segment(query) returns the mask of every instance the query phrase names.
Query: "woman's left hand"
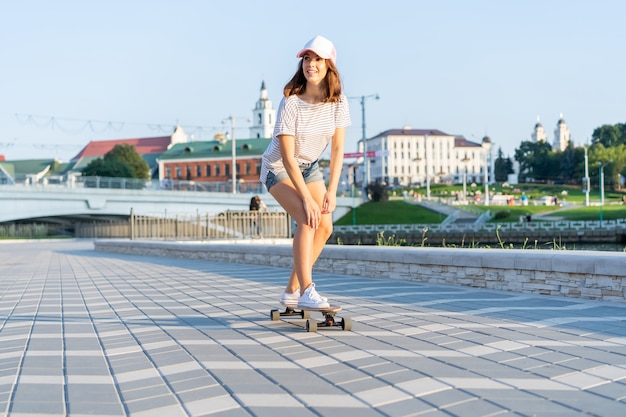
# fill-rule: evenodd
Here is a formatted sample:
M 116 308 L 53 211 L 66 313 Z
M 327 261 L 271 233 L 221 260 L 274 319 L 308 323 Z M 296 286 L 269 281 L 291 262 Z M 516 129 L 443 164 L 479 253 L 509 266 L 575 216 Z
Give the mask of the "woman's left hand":
M 321 210 L 323 214 L 326 214 L 331 213 L 335 210 L 336 206 L 336 197 L 337 196 L 332 193 L 328 192 L 326 192 L 323 200 Z

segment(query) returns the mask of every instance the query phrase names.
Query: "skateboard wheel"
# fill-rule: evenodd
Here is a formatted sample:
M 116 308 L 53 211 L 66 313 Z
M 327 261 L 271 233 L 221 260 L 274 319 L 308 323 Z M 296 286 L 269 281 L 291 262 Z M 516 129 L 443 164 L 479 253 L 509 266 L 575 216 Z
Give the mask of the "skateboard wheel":
M 352 320 L 349 318 L 343 318 L 341 322 L 341 326 L 342 330 L 346 331 L 350 331 L 352 328 Z
M 309 318 L 306 322 L 306 328 L 307 332 L 316 332 L 317 330 L 317 321 L 314 319 Z
M 304 319 L 309 319 L 311 315 L 311 312 L 307 310 L 301 310 L 301 317 Z
M 276 321 L 279 320 L 280 316 L 280 311 L 275 309 L 272 309 L 270 313 L 270 317 L 272 321 Z

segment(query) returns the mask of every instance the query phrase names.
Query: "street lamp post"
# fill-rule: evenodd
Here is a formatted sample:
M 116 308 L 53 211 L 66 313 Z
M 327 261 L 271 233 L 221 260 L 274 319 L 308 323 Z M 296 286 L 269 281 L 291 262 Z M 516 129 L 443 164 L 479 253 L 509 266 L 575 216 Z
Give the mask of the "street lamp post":
M 484 175 L 485 189 L 485 193 L 484 206 L 488 206 L 490 201 L 489 190 L 489 162 L 491 158 L 491 148 L 490 146 L 489 150 L 486 155 L 485 160 L 485 170 Z
M 424 134 L 424 156 L 423 158 L 419 157 L 419 149 L 418 152 L 418 157 L 413 160 L 417 161 L 421 161 L 424 160 L 426 189 L 426 201 L 430 200 L 430 180 L 429 175 L 427 143 L 428 143 L 427 138 L 428 140 L 428 134 Z
M 603 216 L 604 196 L 604 174 L 603 170 L 604 166 L 602 162 L 598 162 L 599 168 L 599 176 L 600 198 L 600 227 L 602 227 Z
M 425 164 L 426 186 L 426 198 L 428 202 L 430 199 L 430 178 L 429 174 L 428 157 L 428 134 L 424 134 L 424 152 Z
M 467 164 L 470 160 L 467 156 L 466 154 L 464 158 L 460 161 L 463 162 L 463 169 L 464 167 L 463 174 L 463 203 L 465 204 L 467 201 L 467 192 L 466 188 L 467 176 Z
M 238 117 L 231 115 L 223 121 L 230 120 L 231 124 L 231 157 L 232 161 L 231 162 L 232 191 L 233 195 L 237 193 L 237 181 L 236 183 L 237 178 L 236 151 L 235 128 L 235 121 Z
M 363 180 L 363 196 L 366 201 L 368 199 L 367 194 L 367 187 L 369 183 L 370 179 L 369 160 L 368 155 L 368 151 L 366 137 L 366 129 L 365 106 L 365 101 L 370 98 L 374 98 L 379 101 L 379 94 L 372 94 L 370 95 L 363 95 L 359 97 L 350 97 L 350 99 L 355 99 L 359 98 L 361 107 L 362 117 L 362 130 L 363 152 L 364 175 Z
M 590 203 L 589 197 L 590 189 L 589 169 L 588 164 L 588 149 L 586 145 L 584 148 L 584 152 L 585 174 L 585 178 L 583 179 L 584 183 L 585 191 L 585 206 L 589 207 Z

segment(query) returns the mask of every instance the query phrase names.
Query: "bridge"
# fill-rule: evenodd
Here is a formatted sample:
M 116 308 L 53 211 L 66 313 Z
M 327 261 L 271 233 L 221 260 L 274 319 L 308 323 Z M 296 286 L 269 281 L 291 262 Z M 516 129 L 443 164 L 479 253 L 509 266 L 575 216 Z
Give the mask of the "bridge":
M 197 213 L 217 214 L 229 210 L 248 210 L 251 197 L 258 193 L 271 212 L 283 210 L 268 192 L 260 193 L 258 187 L 250 189 L 246 192 L 213 191 L 208 187 L 188 181 L 176 182 L 165 187 L 154 180 L 105 179 L 99 178 L 79 177 L 78 179 L 49 183 L 0 185 L 0 223 L 32 219 L 57 218 L 92 220 L 98 218 L 129 216 L 131 212 L 141 215 L 156 215 L 166 213 L 176 214 Z M 358 196 L 354 198 L 338 197 L 337 208 L 333 214 L 333 220 L 337 220 L 362 202 Z

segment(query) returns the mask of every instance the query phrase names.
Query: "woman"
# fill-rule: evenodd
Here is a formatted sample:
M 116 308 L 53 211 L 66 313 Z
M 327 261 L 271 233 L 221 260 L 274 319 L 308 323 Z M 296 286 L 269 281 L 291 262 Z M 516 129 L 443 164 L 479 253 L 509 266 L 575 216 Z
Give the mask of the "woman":
M 293 242 L 293 266 L 288 284 L 280 300 L 284 305 L 311 308 L 328 308 L 329 304 L 326 298 L 318 294 L 312 279 L 312 269 L 332 231 L 332 213 L 336 206 L 336 195 L 343 162 L 345 128 L 351 124 L 347 98 L 342 92 L 341 80 L 336 65 L 336 49 L 331 41 L 321 36 L 315 36 L 296 55 L 301 59 L 296 72 L 284 89 L 284 96 L 279 106 L 272 141 L 262 157 L 261 180 L 275 199 L 289 214 L 297 224 Z M 331 147 L 330 176 L 327 189 L 317 160 L 330 143 Z

